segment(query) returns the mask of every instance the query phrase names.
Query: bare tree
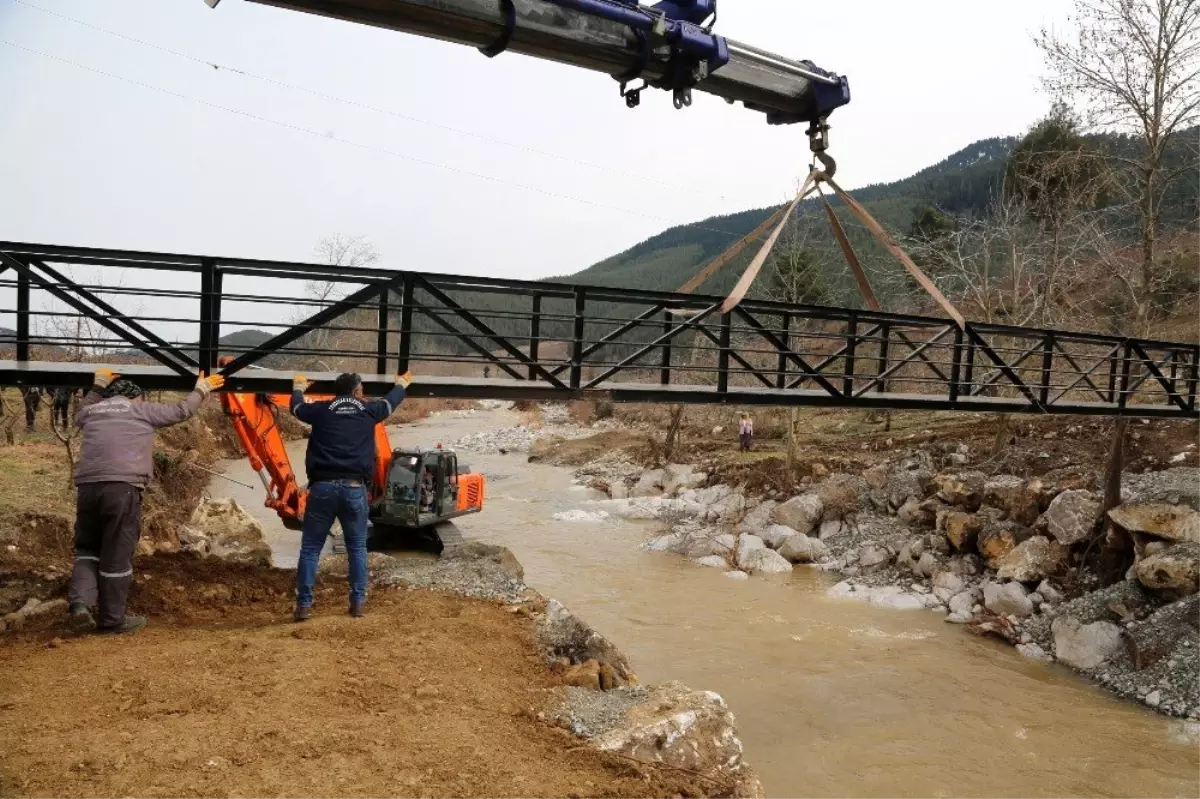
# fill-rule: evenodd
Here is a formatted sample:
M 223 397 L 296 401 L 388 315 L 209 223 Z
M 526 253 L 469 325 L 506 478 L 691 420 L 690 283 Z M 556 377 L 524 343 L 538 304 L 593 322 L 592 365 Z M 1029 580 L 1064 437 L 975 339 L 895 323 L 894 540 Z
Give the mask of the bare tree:
M 335 233 L 320 240 L 316 246 L 315 253 L 321 263 L 330 266 L 363 267 L 370 266 L 380 261 L 380 254 L 365 236 L 352 236 L 339 233 Z M 306 293 L 311 297 L 323 302 L 337 299 L 339 294 L 337 283 L 330 281 L 307 281 L 306 286 Z
M 320 240 L 315 249 L 319 262 L 329 266 L 362 267 L 370 266 L 378 262 L 381 256 L 366 237 L 335 233 Z M 323 329 L 309 331 L 301 340 L 306 348 L 325 352 L 343 349 L 347 343 L 350 331 Z M 305 292 L 319 308 L 341 300 L 343 284 L 332 281 L 311 280 L 305 283 Z M 361 310 L 346 313 L 332 324 L 357 327 L 356 321 L 366 319 L 368 313 Z M 319 357 L 310 362 L 325 371 L 334 371 L 329 363 Z M 306 307 L 297 312 L 297 322 L 311 314 L 311 307 Z
M 1195 165 L 1188 163 L 1182 170 L 1170 171 L 1165 158 L 1169 144 L 1180 132 L 1200 121 L 1200 0 L 1074 0 L 1076 32 L 1072 38 L 1044 28 L 1035 39 L 1051 71 L 1044 83 L 1055 98 L 1080 108 L 1092 128 L 1133 134 L 1139 140 L 1140 152 L 1113 152 L 1109 157 L 1125 171 L 1124 188 L 1138 211 L 1141 248 L 1141 268 L 1137 286 L 1136 320 L 1144 333 L 1159 276 L 1156 252 L 1163 196 L 1173 181 Z

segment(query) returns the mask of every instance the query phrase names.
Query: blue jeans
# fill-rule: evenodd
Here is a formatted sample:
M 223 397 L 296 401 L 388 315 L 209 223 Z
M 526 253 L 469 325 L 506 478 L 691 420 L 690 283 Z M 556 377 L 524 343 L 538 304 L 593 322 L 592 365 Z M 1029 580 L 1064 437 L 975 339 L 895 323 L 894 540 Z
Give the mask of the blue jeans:
M 366 490 L 363 485 L 353 485 L 343 481 L 324 481 L 311 484 L 309 489 L 302 531 L 301 547 L 297 569 L 297 606 L 310 608 L 313 603 L 313 589 L 320 555 L 335 519 L 340 521 L 347 552 L 349 568 L 348 579 L 350 601 L 365 602 L 368 578 L 366 545 L 369 508 Z

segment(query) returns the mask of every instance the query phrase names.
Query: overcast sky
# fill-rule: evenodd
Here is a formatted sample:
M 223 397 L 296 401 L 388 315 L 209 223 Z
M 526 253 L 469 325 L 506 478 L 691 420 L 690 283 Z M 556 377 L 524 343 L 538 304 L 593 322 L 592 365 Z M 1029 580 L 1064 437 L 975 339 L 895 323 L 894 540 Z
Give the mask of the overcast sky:
M 667 92 L 649 92 L 638 110 L 627 110 L 607 76 L 511 54 L 488 60 L 470 48 L 235 0 L 224 0 L 214 11 L 199 0 L 27 0 L 31 4 L 195 57 L 418 119 L 424 123 L 356 108 L 204 65 L 99 32 L 10 0 L 0 0 L 0 39 L 192 99 L 181 99 L 0 43 L 0 238 L 76 245 L 308 260 L 319 237 L 336 232 L 368 236 L 392 268 L 534 278 L 574 272 L 675 224 L 783 201 L 807 167 L 803 126 L 771 127 L 761 115 L 699 93 L 692 108 L 675 112 Z M 847 74 L 854 99 L 833 115 L 832 149 L 847 187 L 902 178 L 982 137 L 1019 133 L 1046 111 L 1048 101 L 1038 88 L 1041 60 L 1029 37 L 1039 26 L 1065 20 L 1065 0 L 1009 0 L 1002 2 L 851 0 L 722 0 L 718 30 L 738 40 Z M 280 124 L 240 116 L 196 101 L 244 111 Z

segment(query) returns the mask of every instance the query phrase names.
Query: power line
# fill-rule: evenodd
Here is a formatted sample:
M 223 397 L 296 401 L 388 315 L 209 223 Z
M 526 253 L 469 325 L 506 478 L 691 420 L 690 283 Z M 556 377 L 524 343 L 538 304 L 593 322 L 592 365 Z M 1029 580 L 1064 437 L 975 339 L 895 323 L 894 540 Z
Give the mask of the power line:
M 470 170 L 420 158 L 412 155 L 318 131 L 298 125 L 262 116 L 243 110 L 222 105 L 96 68 L 65 58 L 27 47 L 1 38 L 0 43 L 25 52 L 125 83 L 211 108 L 276 126 L 324 140 L 330 140 L 361 149 L 376 152 L 423 165 L 442 169 L 500 185 L 516 188 L 561 200 L 565 200 L 674 226 L 678 224 L 664 217 L 605 204 L 571 195 L 561 194 L 525 184 L 510 181 Z M 695 225 L 694 227 L 734 238 L 739 236 L 726 230 Z
M 697 191 L 696 187 L 683 185 L 548 151 L 421 118 L 357 101 L 347 99 L 306 87 L 202 58 L 158 44 L 115 31 L 21 0 L 10 0 L 14 3 L 59 18 L 100 33 L 174 56 L 193 63 L 302 93 L 325 100 L 450 132 L 525 152 L 641 181 L 692 193 Z M 727 198 L 723 195 L 714 195 L 723 201 Z

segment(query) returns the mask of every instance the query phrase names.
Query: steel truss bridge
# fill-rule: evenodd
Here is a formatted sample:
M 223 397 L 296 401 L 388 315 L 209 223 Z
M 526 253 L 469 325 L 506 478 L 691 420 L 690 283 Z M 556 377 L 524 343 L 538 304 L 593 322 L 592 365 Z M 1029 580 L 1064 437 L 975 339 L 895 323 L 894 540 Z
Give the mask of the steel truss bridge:
M 362 372 L 368 393 L 384 391 L 397 371 L 414 370 L 410 397 L 435 397 L 984 411 L 1197 418 L 1198 345 L 978 323 L 959 325 L 941 318 L 752 300 L 722 313 L 724 297 L 368 268 L 3 242 L 0 247 L 0 335 L 0 386 L 86 387 L 97 364 L 110 365 L 149 390 L 189 390 L 198 370 L 223 372 L 229 391 L 289 392 L 293 373 L 304 372 L 320 393 L 341 370 Z

